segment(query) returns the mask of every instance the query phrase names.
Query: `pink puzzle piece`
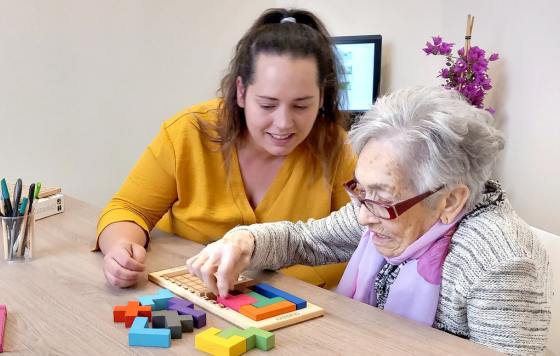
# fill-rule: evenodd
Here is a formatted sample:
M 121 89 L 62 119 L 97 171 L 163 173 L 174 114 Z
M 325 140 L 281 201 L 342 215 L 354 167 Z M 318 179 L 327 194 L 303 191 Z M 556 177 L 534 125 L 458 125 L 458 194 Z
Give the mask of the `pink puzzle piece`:
M 226 298 L 218 297 L 217 299 L 218 303 L 222 304 L 238 312 L 241 307 L 245 305 L 256 303 L 259 301 L 252 297 L 245 294 L 240 294 L 238 295 L 230 295 Z

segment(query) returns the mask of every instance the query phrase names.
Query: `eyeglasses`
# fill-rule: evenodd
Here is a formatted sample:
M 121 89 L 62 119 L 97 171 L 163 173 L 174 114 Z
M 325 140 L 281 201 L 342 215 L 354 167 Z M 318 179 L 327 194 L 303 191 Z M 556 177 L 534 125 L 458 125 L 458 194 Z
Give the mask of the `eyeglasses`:
M 443 185 L 434 190 L 426 192 L 406 200 L 390 205 L 365 198 L 365 192 L 357 189 L 358 184 L 356 180 L 352 178 L 352 180 L 344 184 L 346 190 L 354 204 L 358 207 L 364 206 L 374 215 L 379 218 L 387 220 L 391 220 L 396 218 L 418 203 L 445 187 Z

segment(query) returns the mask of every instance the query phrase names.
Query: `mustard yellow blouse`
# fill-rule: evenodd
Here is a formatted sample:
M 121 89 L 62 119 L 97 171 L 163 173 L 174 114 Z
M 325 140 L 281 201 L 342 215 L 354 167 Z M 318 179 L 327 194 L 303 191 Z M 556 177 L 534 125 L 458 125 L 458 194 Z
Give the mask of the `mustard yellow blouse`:
M 210 142 L 201 132 L 196 119 L 216 122 L 219 100 L 215 99 L 187 109 L 164 123 L 158 135 L 147 148 L 119 190 L 103 210 L 97 226 L 97 237 L 108 224 L 120 221 L 133 221 L 148 232 L 157 227 L 187 239 L 205 244 L 215 241 L 236 225 L 285 220 L 294 221 L 323 217 L 347 203 L 348 197 L 342 186 L 344 182 L 352 178 L 355 161 L 349 145 L 345 145 L 328 182 L 323 175 L 313 174 L 310 168 L 313 162 L 310 153 L 301 145 L 286 158 L 276 177 L 263 198 L 255 209 L 251 207 L 245 192 L 236 152 L 232 152 L 230 174 L 226 172 L 223 156 L 216 144 Z M 296 266 L 286 268 L 283 272 L 313 284 L 330 288 L 336 286 L 344 269 L 343 264 L 316 267 Z

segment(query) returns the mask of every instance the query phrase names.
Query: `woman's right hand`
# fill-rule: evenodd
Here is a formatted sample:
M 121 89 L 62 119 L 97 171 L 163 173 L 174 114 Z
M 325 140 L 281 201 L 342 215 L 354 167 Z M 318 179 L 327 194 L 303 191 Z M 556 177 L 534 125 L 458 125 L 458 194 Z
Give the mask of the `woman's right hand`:
M 142 275 L 145 269 L 145 265 L 146 251 L 145 247 L 147 237 L 143 229 L 133 222 L 124 221 L 114 223 L 107 226 L 100 235 L 98 241 L 100 249 L 104 255 L 103 272 L 108 282 L 112 285 L 123 288 L 136 284 Z
M 232 290 L 241 273 L 249 266 L 253 252 L 255 244 L 253 235 L 248 230 L 239 230 L 227 234 L 221 239 L 208 245 L 199 253 L 186 261 L 187 267 L 191 274 L 198 276 L 205 284 L 210 291 L 222 297 L 226 297 L 229 290 Z
M 144 261 L 147 252 L 143 246 L 133 242 L 122 240 L 113 244 L 105 254 L 103 268 L 105 277 L 110 284 L 122 288 L 129 287 L 137 283 L 139 279 L 142 275 L 145 269 Z

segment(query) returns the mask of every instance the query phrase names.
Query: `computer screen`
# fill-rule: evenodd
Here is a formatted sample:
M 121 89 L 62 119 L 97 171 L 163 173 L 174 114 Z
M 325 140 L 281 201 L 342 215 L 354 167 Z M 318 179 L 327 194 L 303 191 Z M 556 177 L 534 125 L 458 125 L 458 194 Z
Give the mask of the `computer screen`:
M 333 37 L 332 41 L 344 71 L 341 76 L 343 93 L 342 92 L 341 109 L 353 113 L 360 113 L 369 110 L 376 99 L 379 91 L 382 35 L 364 35 L 362 36 L 347 36 Z

